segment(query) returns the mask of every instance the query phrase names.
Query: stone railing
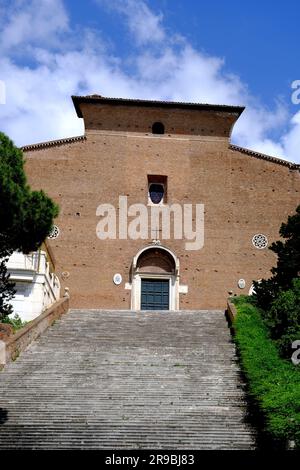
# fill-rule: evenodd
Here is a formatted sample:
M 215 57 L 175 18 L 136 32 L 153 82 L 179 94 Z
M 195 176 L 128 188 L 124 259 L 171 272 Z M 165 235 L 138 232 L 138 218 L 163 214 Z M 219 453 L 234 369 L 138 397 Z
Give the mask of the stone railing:
M 69 298 L 67 294 L 60 300 L 36 318 L 27 324 L 13 335 L 12 329 L 9 325 L 0 323 L 0 369 L 6 364 L 17 359 L 20 354 L 29 344 L 40 336 L 47 328 L 53 324 L 53 322 L 59 318 L 69 310 Z
M 237 311 L 235 305 L 231 302 L 231 298 L 229 298 L 227 302 L 227 307 L 226 311 L 228 319 L 230 323 L 231 328 L 233 325 L 234 320 L 237 314 Z

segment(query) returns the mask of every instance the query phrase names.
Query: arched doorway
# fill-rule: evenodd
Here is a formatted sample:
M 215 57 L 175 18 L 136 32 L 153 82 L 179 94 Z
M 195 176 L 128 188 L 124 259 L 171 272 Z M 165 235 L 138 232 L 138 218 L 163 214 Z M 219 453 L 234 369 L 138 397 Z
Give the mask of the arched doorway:
M 132 267 L 132 285 L 131 308 L 134 310 L 177 310 L 179 307 L 178 293 L 179 275 L 179 261 L 172 251 L 167 248 L 160 245 L 152 245 L 144 248 L 137 253 L 133 260 Z

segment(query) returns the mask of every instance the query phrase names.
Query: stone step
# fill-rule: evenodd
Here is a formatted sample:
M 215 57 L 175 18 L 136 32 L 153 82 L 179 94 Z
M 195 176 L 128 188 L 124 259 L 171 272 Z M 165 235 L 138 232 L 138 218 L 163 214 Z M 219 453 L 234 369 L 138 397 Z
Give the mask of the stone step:
M 255 448 L 256 433 L 246 420 L 247 409 L 244 390 L 234 348 L 223 311 L 142 312 L 80 309 L 72 310 L 50 328 L 13 363 L 9 364 L 0 375 L 0 448 L 60 449 L 79 448 L 102 449 L 248 449 Z

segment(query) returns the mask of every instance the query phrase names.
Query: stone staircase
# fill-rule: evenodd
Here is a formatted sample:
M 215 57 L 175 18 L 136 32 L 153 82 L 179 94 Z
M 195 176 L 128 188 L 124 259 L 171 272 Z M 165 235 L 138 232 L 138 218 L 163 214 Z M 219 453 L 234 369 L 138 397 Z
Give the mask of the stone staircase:
M 245 420 L 246 411 L 245 398 L 233 345 L 223 312 L 217 311 L 141 312 L 90 310 L 72 310 L 51 327 L 20 356 L 17 361 L 8 365 L 0 374 L 0 448 L 63 449 L 250 449 L 255 447 L 255 432 Z

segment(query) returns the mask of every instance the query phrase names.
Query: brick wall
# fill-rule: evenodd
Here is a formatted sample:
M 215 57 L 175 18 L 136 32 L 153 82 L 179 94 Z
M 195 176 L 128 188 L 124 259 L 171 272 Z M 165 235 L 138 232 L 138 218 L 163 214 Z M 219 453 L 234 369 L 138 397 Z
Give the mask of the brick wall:
M 205 247 L 198 251 L 185 251 L 185 240 L 161 240 L 180 260 L 180 283 L 188 285 L 188 294 L 180 294 L 180 309 L 225 308 L 228 291 L 248 293 L 252 280 L 267 276 L 276 259 L 269 249 L 259 250 L 253 247 L 251 240 L 254 234 L 264 233 L 271 242 L 277 239 L 280 225 L 299 203 L 300 179 L 299 170 L 249 155 L 229 147 L 229 136 L 232 125 L 237 116 L 225 113 L 192 112 L 188 110 L 158 110 L 139 107 L 135 109 L 127 106 L 107 108 L 83 104 L 87 139 L 26 150 L 26 169 L 30 183 L 35 190 L 42 188 L 60 205 L 60 214 L 56 222 L 61 231 L 59 238 L 48 241 L 56 258 L 56 271 L 64 286 L 70 287 L 71 307 L 130 308 L 130 291 L 125 289 L 125 282 L 129 282 L 129 272 L 133 256 L 151 240 L 112 240 L 100 241 L 96 235 L 96 226 L 99 220 L 95 213 L 99 204 L 110 203 L 117 207 L 119 195 L 128 195 L 128 205 L 139 202 L 147 204 L 148 175 L 166 175 L 168 179 L 168 203 L 203 203 L 205 207 Z M 166 124 L 166 135 L 151 135 L 151 123 L 158 120 Z M 114 273 L 122 273 L 123 283 L 117 287 L 112 280 Z M 242 291 L 236 286 L 240 277 L 246 280 L 246 288 Z M 65 280 L 60 277 L 63 271 Z

